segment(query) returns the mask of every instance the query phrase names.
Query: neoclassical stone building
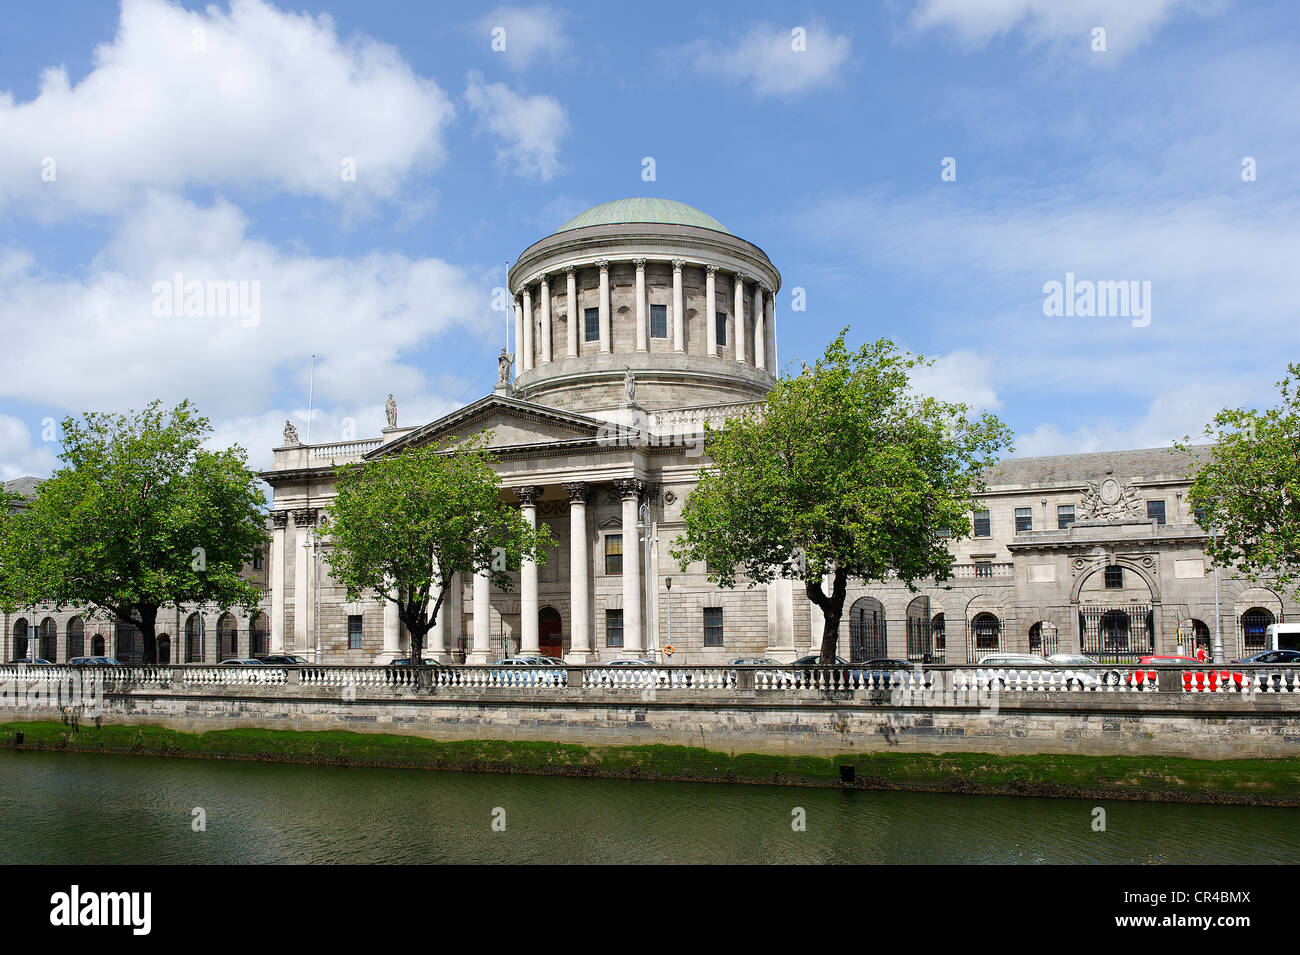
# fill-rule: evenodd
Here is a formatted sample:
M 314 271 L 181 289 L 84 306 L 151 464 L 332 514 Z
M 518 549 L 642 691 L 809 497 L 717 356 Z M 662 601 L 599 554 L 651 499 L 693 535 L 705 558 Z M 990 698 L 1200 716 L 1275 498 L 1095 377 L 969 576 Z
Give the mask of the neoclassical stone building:
M 318 640 L 325 662 L 368 664 L 405 655 L 407 642 L 393 607 L 374 597 L 351 602 L 329 574 L 329 535 L 320 518 L 333 492 L 331 464 L 375 459 L 424 442 L 447 442 L 491 430 L 503 501 L 517 502 L 530 521 L 547 523 L 558 545 L 542 566 L 526 564 L 506 593 L 477 576 L 456 580 L 427 651 L 444 662 L 487 663 L 511 653 L 543 653 L 579 662 L 662 655 L 671 643 L 674 663 L 724 663 L 741 656 L 794 660 L 818 647 L 823 621 L 798 582 L 723 591 L 707 581 L 704 566 L 677 567 L 668 552 L 702 463 L 702 429 L 763 401 L 777 370 L 775 303 L 782 277 L 763 251 L 699 210 L 668 200 L 626 199 L 594 207 L 522 252 L 508 277 L 515 304 L 514 354 L 501 353 L 493 392 L 433 422 L 402 426 L 390 398 L 387 425 L 369 439 L 305 446 L 290 426 L 265 478 L 273 490 L 268 553 L 248 568 L 267 588 L 263 612 L 248 618 L 185 607 L 171 615 L 166 656 L 173 662 L 211 661 L 266 649 L 313 657 Z M 1211 641 L 1218 621 L 1229 659 L 1260 648 L 1267 623 L 1297 618 L 1300 607 L 1277 588 L 1220 575 L 1218 613 L 1205 535 L 1186 505 L 1188 459 L 1163 449 L 1006 460 L 991 471 L 973 537 L 953 542 L 954 577 L 920 586 L 850 584 L 839 644 L 842 656 L 856 661 L 884 656 L 960 664 L 992 651 L 1080 651 L 1100 656 L 1187 650 Z M 75 615 L 36 612 L 4 619 L 7 658 L 21 655 L 29 626 L 42 628 L 42 655 L 61 660 L 99 636 L 107 652 L 135 660 L 165 655 L 100 622 L 92 635 Z
M 482 576 L 459 581 L 431 639 L 430 653 L 443 661 L 481 663 L 515 652 L 539 652 L 576 662 L 661 655 L 671 643 L 674 662 L 719 663 L 747 655 L 790 660 L 815 648 L 823 622 L 798 583 L 724 591 L 709 583 L 702 566 L 677 567 L 668 551 L 699 468 L 702 427 L 761 402 L 778 369 L 774 304 L 781 277 L 764 252 L 697 209 L 667 200 L 627 199 L 595 206 L 522 252 L 508 277 L 515 304 L 515 355 L 502 354 L 496 390 L 456 412 L 418 427 L 398 426 L 395 413 L 377 438 L 308 448 L 293 440 L 275 451 L 270 580 L 271 645 L 305 653 L 315 647 L 317 598 L 324 655 L 337 662 L 377 662 L 403 654 L 406 640 L 393 610 L 375 599 L 348 603 L 323 566 L 318 583 L 309 545 L 330 489 L 329 464 L 372 459 L 417 444 L 492 431 L 503 499 L 517 501 L 530 521 L 547 523 L 558 546 L 542 567 L 525 565 L 513 590 L 499 593 Z M 954 543 L 955 578 L 911 592 L 901 585 L 851 586 L 841 636 L 841 653 L 856 660 L 887 656 L 960 663 L 992 650 L 1083 650 L 1095 654 L 1192 649 L 1215 632 L 1214 583 L 1204 551 L 1205 536 L 1185 507 L 1187 461 L 1166 450 L 1152 450 L 1007 460 L 992 471 L 974 537 Z M 1300 612 L 1280 591 L 1223 576 L 1220 582 L 1220 624 L 1229 656 L 1250 651 L 1262 641 L 1262 626 Z

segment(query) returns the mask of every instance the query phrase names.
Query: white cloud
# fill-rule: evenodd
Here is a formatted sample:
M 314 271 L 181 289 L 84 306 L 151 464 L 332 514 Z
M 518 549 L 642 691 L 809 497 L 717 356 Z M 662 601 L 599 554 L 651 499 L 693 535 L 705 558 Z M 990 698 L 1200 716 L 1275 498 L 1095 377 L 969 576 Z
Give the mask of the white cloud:
M 969 350 L 960 350 L 932 358 L 932 364 L 914 369 L 910 379 L 917 392 L 948 402 L 959 402 L 967 405 L 975 412 L 998 409 L 1002 403 L 995 388 L 993 363 L 989 358 Z
M 152 195 L 124 221 L 84 272 L 71 276 L 44 272 L 31 262 L 0 281 L 0 310 L 7 316 L 5 349 L 0 352 L 0 397 L 61 406 L 74 410 L 138 407 L 157 396 L 168 402 L 189 396 L 213 419 L 254 415 L 274 404 L 279 388 L 300 389 L 305 401 L 309 354 L 318 353 L 316 392 L 318 404 L 350 408 L 381 402 L 389 391 L 409 397 L 431 393 L 423 371 L 405 357 L 453 330 L 474 342 L 494 337 L 500 322 L 490 310 L 489 277 L 443 261 L 378 251 L 350 257 L 316 257 L 303 250 L 288 252 L 247 236 L 245 214 L 224 200 L 204 208 L 171 195 Z M 193 316 L 155 314 L 155 282 L 173 282 L 177 272 L 187 282 L 257 282 L 259 315 Z
M 138 198 L 145 189 L 178 189 L 197 184 L 224 187 L 251 185 L 337 200 L 393 196 L 414 166 L 438 164 L 443 159 L 442 129 L 454 113 L 450 101 L 433 81 L 416 76 L 394 48 L 365 38 L 340 41 L 332 18 L 282 12 L 258 0 L 233 0 L 228 13 L 212 6 L 199 13 L 159 0 L 123 0 L 117 37 L 95 49 L 93 70 L 75 86 L 62 66 L 45 70 L 37 97 L 23 104 L 0 92 L 0 207 L 21 202 L 50 217 L 82 211 L 111 212 Z M 343 181 L 344 159 L 355 159 L 356 181 Z M 42 163 L 53 159 L 55 181 L 42 180 Z
M 563 106 L 554 98 L 540 94 L 529 96 L 514 92 L 503 83 L 486 83 L 481 73 L 470 71 L 465 98 L 481 127 L 490 133 L 501 143 L 497 153 L 498 164 L 503 168 L 526 178 L 548 181 L 558 172 L 560 143 L 568 130 L 568 119 Z
M 527 70 L 537 62 L 552 66 L 560 65 L 573 52 L 574 44 L 564 29 L 567 18 L 567 12 L 548 6 L 500 6 L 476 21 L 475 29 L 483 38 L 484 44 L 511 69 L 519 71 Z M 490 46 L 495 40 L 497 30 L 503 30 L 505 50 L 498 50 Z
M 26 475 L 46 476 L 58 466 L 57 451 L 52 443 L 33 445 L 31 433 L 20 419 L 0 413 L 0 482 Z
M 803 25 L 780 26 L 764 23 L 752 25 L 734 46 L 722 49 L 717 39 L 697 41 L 674 53 L 686 57 L 696 71 L 709 75 L 717 75 L 731 82 L 748 86 L 759 96 L 792 96 L 835 83 L 841 75 L 849 57 L 852 42 L 848 36 L 833 33 L 823 24 L 814 21 Z M 796 49 L 797 39 L 792 32 L 796 29 L 803 29 L 802 49 Z
M 1179 11 L 1209 12 L 1225 6 L 1223 0 L 918 0 L 911 22 L 918 28 L 950 27 L 967 43 L 981 45 L 997 36 L 1021 30 L 1032 44 L 1076 44 L 1083 54 L 1091 51 L 1091 31 L 1096 27 L 1105 28 L 1107 52 L 1121 55 L 1141 45 L 1161 25 Z

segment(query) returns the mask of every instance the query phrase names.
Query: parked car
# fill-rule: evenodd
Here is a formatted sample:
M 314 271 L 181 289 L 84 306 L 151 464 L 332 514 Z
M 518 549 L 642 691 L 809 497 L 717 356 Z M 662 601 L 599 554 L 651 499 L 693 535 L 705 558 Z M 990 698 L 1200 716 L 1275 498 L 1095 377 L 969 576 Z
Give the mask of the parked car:
M 11 665 L 15 664 L 36 665 L 51 665 L 51 661 L 43 658 L 35 658 L 35 659 L 24 657 L 9 661 Z
M 75 666 L 122 666 L 121 662 L 114 658 L 106 656 L 82 656 L 70 660 L 69 664 Z
M 623 659 L 619 660 L 611 661 L 604 665 L 610 666 L 629 667 L 654 667 L 661 666 L 653 661 L 638 659 Z
M 1084 688 L 1096 685 L 1119 685 L 1123 679 L 1122 672 L 1114 669 L 1106 669 L 1098 676 L 1091 671 L 1104 668 L 1104 665 L 1083 654 L 1065 653 L 1058 653 L 1047 656 L 1047 661 L 1054 666 L 1067 668 L 1067 686 Z M 1088 668 L 1083 672 L 1078 672 L 1077 668 Z
M 756 657 L 752 658 L 738 658 L 730 661 L 730 665 L 743 666 L 780 666 L 779 661 L 769 658 Z
M 287 654 L 269 654 L 267 655 L 259 655 L 253 658 L 266 665 L 289 666 L 295 666 L 308 665 L 310 662 L 303 657 L 297 655 Z
M 1118 684 L 1122 677 L 1118 671 L 1110 671 L 1099 678 L 1091 673 L 1061 668 L 1077 666 L 1095 667 L 1096 663 L 1084 655 L 1058 654 L 1053 656 L 1085 661 L 1081 663 L 1064 663 L 1035 654 L 1021 653 L 999 653 L 986 655 L 978 660 L 977 667 L 983 670 L 1018 670 L 1029 667 L 1050 668 L 1050 674 L 1054 677 L 1060 674 L 1066 687 L 1070 689 L 1085 689 L 1102 685 Z M 980 685 L 989 688 L 1005 688 L 1008 682 L 1005 676 L 985 673 L 980 677 Z
M 230 658 L 219 662 L 219 666 L 262 666 L 263 664 L 261 660 L 250 658 Z
M 499 668 L 493 672 L 493 679 L 499 683 L 518 686 L 532 686 L 541 684 L 562 685 L 567 678 L 567 671 L 547 663 L 540 657 L 512 657 L 499 660 L 493 665 Z
M 1300 651 L 1292 650 L 1266 650 L 1252 656 L 1232 661 L 1237 664 L 1251 665 L 1268 664 L 1289 665 L 1300 664 Z
M 794 661 L 790 666 L 815 666 L 819 665 L 820 654 L 812 654 L 800 658 Z M 848 665 L 848 661 L 836 655 L 835 660 L 835 665 Z
M 1243 673 L 1215 667 L 1191 657 L 1175 655 L 1150 655 L 1141 657 L 1138 662 L 1140 666 L 1181 664 L 1191 664 L 1198 669 L 1184 671 L 1182 675 L 1184 690 L 1188 691 L 1206 689 L 1210 691 L 1216 691 L 1222 683 L 1231 680 L 1239 689 L 1246 678 Z M 1157 681 L 1157 671 L 1136 670 L 1133 675 L 1134 683 L 1139 686 L 1146 681 Z
M 413 664 L 409 657 L 395 658 L 386 665 L 391 666 L 409 666 Z M 437 661 L 430 658 L 423 658 L 420 665 L 430 667 L 434 667 L 443 666 Z

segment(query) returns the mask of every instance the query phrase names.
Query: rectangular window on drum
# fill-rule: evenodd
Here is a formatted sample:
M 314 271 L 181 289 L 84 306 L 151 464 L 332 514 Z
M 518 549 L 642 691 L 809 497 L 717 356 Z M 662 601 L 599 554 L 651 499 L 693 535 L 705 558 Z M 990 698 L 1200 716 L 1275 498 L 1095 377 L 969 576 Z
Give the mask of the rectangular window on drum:
M 619 609 L 606 609 L 606 646 L 610 648 L 622 648 L 624 644 L 623 621 L 623 611 Z
M 584 310 L 584 340 L 588 342 L 598 341 L 600 336 L 599 315 L 599 308 L 588 308 Z
M 717 345 L 724 346 L 728 344 L 727 339 L 727 314 L 724 312 L 718 312 L 715 316 Z
M 723 608 L 703 608 L 704 646 L 709 647 L 724 647 L 723 614 Z
M 605 575 L 618 575 L 622 573 L 622 558 L 623 554 L 621 534 L 607 534 L 605 538 Z
M 668 338 L 667 305 L 650 305 L 650 324 L 649 333 L 651 338 L 664 339 Z

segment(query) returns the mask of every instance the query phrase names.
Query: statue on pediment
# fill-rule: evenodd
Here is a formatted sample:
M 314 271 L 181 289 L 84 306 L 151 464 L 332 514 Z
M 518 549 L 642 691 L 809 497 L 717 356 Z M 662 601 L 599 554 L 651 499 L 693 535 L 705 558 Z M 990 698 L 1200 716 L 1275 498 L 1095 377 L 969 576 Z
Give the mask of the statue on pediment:
M 511 370 L 515 354 L 507 352 L 503 346 L 498 357 L 498 385 L 504 385 L 509 383 Z
M 388 396 L 385 408 L 389 428 L 397 428 L 397 405 L 391 392 Z
M 283 442 L 285 446 L 297 446 L 301 444 L 296 426 L 290 420 L 286 419 L 283 434 Z

